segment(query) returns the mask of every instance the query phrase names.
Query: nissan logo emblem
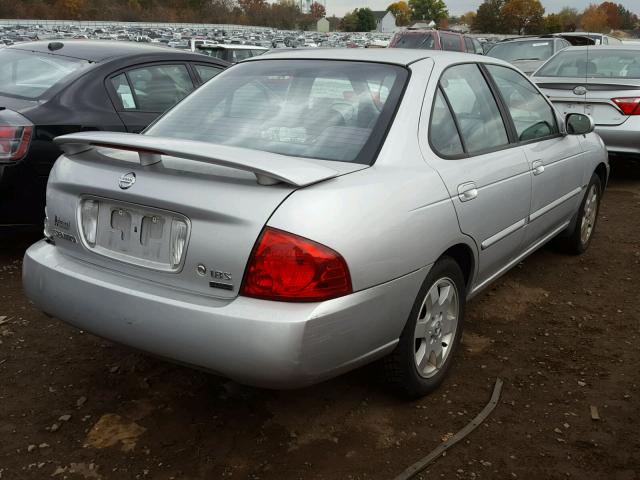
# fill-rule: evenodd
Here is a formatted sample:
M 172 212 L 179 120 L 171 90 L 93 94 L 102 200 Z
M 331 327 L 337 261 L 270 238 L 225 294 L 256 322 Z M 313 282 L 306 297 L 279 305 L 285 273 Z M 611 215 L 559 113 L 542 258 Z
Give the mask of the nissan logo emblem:
M 577 86 L 573 89 L 573 93 L 576 95 L 585 95 L 587 92 L 587 88 L 584 86 Z
M 128 173 L 124 174 L 119 178 L 118 184 L 120 188 L 124 190 L 129 188 L 135 183 L 136 179 L 136 175 L 133 171 Z

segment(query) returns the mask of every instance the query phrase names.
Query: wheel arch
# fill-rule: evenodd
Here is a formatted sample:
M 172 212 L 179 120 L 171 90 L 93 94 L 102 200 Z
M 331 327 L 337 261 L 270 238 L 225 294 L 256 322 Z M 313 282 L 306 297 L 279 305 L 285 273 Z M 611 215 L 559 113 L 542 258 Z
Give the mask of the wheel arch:
M 457 243 L 444 251 L 440 258 L 445 257 L 450 257 L 459 265 L 462 271 L 467 289 L 468 291 L 473 280 L 477 262 L 473 249 L 467 243 Z
M 604 190 L 607 184 L 608 180 L 608 170 L 605 164 L 606 163 L 601 162 L 597 166 L 594 171 L 595 174 L 599 177 L 601 184 L 603 190 Z

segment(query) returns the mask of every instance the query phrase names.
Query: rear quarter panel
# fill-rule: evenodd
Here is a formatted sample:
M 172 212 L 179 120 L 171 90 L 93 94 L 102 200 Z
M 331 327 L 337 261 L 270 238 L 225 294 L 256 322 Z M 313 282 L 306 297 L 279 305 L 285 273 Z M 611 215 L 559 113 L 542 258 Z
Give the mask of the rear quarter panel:
M 278 208 L 267 224 L 312 239 L 333 248 L 345 258 L 350 270 L 354 290 L 362 290 L 394 279 L 434 263 L 445 250 L 456 243 L 470 243 L 469 239 L 461 234 L 452 202 L 437 172 L 422 160 L 417 138 L 420 109 L 433 64 L 428 58 L 411 66 L 412 74 L 401 105 L 375 164 L 366 169 L 296 191 Z

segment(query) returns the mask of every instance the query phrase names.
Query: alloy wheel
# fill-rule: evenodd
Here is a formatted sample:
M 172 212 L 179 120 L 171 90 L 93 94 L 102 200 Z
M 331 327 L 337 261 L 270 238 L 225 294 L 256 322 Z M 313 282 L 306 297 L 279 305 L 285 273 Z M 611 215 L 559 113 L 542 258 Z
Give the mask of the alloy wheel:
M 598 208 L 598 190 L 596 185 L 591 185 L 588 191 L 585 202 L 581 221 L 580 238 L 582 244 L 586 245 L 589 241 L 594 229 Z
M 448 278 L 441 278 L 434 283 L 426 294 L 419 311 L 414 334 L 415 356 L 415 363 L 419 375 L 425 378 L 430 378 L 437 374 L 445 363 L 452 348 L 458 326 L 459 314 L 459 296 L 454 282 Z

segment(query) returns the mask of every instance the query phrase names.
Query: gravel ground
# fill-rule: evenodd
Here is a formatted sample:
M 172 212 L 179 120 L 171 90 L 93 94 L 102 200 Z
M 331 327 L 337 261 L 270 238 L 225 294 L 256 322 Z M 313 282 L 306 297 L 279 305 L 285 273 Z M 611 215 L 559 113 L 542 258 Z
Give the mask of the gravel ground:
M 613 178 L 604 199 L 598 227 L 590 250 L 581 257 L 564 256 L 549 246 L 534 254 L 469 305 L 463 350 L 448 379 L 437 392 L 416 402 L 404 402 L 385 389 L 372 366 L 305 390 L 280 392 L 251 389 L 223 379 L 148 357 L 74 329 L 35 310 L 23 295 L 20 278 L 22 253 L 33 238 L 0 239 L 0 479 L 212 479 L 226 477 L 256 479 L 385 479 L 392 478 L 468 423 L 486 404 L 497 376 L 505 381 L 501 402 L 486 422 L 423 473 L 423 478 L 470 479 L 640 479 L 640 339 L 640 164 L 622 160 L 613 164 Z M 591 407 L 597 408 L 599 420 L 592 419 Z

